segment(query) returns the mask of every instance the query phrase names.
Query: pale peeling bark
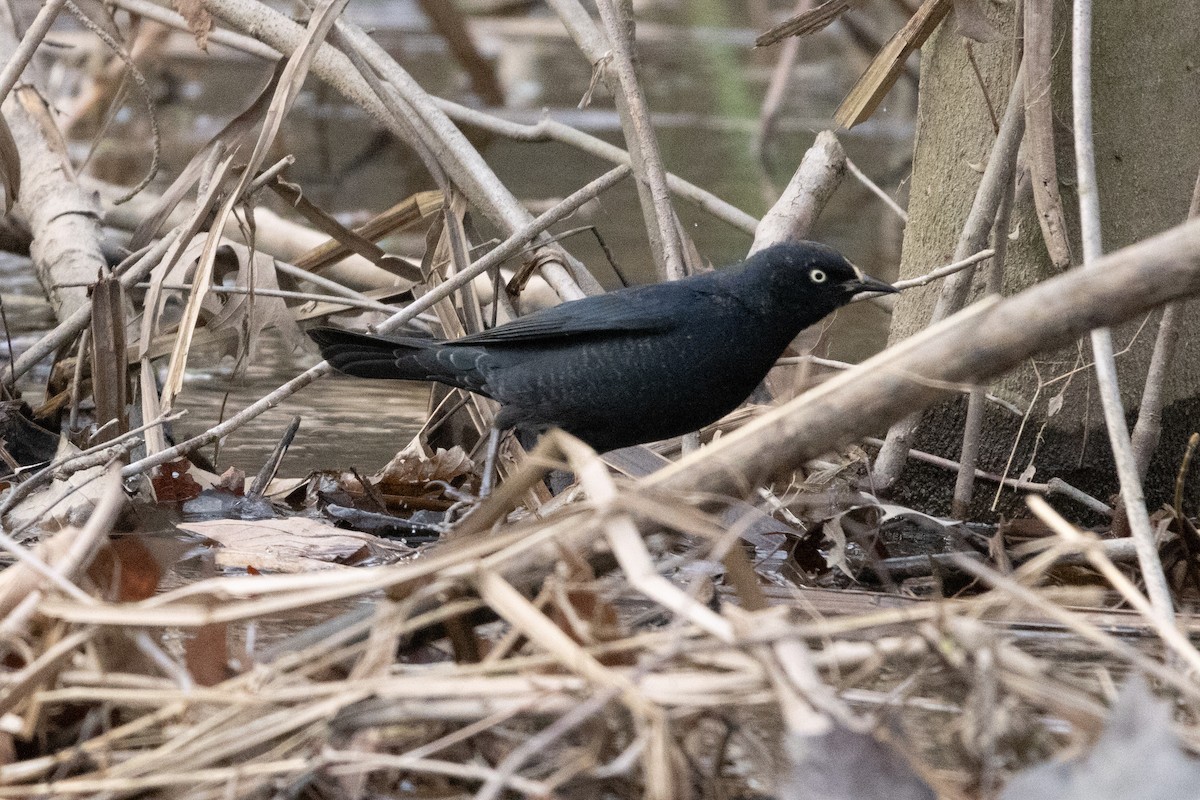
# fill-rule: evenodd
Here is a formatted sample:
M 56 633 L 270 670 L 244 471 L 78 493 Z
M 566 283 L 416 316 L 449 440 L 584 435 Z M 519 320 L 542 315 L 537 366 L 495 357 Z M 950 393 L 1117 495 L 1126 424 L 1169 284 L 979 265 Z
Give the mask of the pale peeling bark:
M 9 93 L 0 108 L 11 131 L 21 162 L 21 177 L 17 204 L 14 210 L 32 232 L 31 254 L 40 280 L 57 318 L 60 322 L 88 303 L 86 284 L 95 281 L 107 267 L 100 248 L 101 235 L 99 207 L 93 196 L 81 190 L 76 181 L 60 133 L 48 108 L 33 85 L 19 85 Z M 0 15 L 0 59 L 11 64 L 20 44 L 7 7 Z M 31 70 L 26 68 L 23 79 L 30 80 Z
M 38 276 L 56 316 L 60 321 L 68 317 L 87 301 L 87 284 L 95 281 L 107 266 L 100 248 L 101 234 L 99 208 L 94 197 L 84 192 L 77 184 L 55 129 L 46 130 L 52 119 L 41 98 L 33 88 L 27 86 L 16 89 L 3 106 L 3 114 L 13 133 L 22 162 L 22 173 L 16 212 L 24 218 L 33 236 L 30 251 Z

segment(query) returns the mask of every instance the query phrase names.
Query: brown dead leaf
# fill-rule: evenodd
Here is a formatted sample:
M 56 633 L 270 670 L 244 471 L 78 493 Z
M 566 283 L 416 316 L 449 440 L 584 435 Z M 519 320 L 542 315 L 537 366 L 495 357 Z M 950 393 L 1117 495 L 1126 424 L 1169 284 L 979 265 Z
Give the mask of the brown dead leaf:
M 190 472 L 194 467 L 186 458 L 163 464 L 151 479 L 152 484 L 156 497 L 160 503 L 181 503 L 199 496 L 203 489 Z
M 137 537 L 121 537 L 112 540 L 107 547 L 100 550 L 88 570 L 89 577 L 97 584 L 107 589 L 107 595 L 118 602 L 134 602 L 144 600 L 155 595 L 162 576 L 160 565 L 152 552 Z
M 440 448 L 432 455 L 428 455 L 415 443 L 399 452 L 373 479 L 376 486 L 390 494 L 421 494 L 427 491 L 427 485 L 433 481 L 443 481 L 450 484 L 471 474 L 474 464 L 462 447 L 456 446 L 448 450 Z
M 213 27 L 213 21 L 211 15 L 206 8 L 202 0 L 172 0 L 172 6 L 187 22 L 189 30 L 194 37 L 198 48 L 202 51 L 207 52 L 207 42 Z
M 440 448 L 431 454 L 415 439 L 401 451 L 378 473 L 371 478 L 372 487 L 382 497 L 388 508 L 444 510 L 456 501 L 448 496 L 443 485 L 429 485 L 435 481 L 462 488 L 473 472 L 474 464 L 462 447 L 455 446 L 448 450 Z M 355 497 L 362 493 L 358 487 L 346 485 L 346 489 Z
M 193 635 L 184 641 L 185 662 L 189 672 L 199 686 L 214 686 L 229 678 L 227 624 L 221 623 L 201 626 Z

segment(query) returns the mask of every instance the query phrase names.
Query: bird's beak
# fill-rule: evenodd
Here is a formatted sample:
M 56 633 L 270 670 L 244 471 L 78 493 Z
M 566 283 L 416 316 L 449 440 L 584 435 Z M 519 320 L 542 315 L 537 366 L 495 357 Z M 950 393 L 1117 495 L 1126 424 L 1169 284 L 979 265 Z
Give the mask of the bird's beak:
M 852 265 L 856 274 L 854 279 L 844 282 L 843 286 L 850 294 L 855 295 L 863 293 L 898 293 L 900 290 L 890 284 L 872 277 L 866 274 L 856 266 Z
M 848 281 L 843 284 L 848 291 L 852 294 L 871 293 L 899 293 L 901 290 L 883 281 L 864 275 L 862 278 Z

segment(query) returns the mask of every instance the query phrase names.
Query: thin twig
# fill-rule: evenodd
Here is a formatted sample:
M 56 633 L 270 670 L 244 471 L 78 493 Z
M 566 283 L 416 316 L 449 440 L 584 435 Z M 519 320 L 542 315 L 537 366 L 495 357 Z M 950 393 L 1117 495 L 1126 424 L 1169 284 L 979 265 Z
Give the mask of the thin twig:
M 98 38 L 123 62 L 142 102 L 150 130 L 151 144 L 151 162 L 142 178 L 122 195 L 112 201 L 113 205 L 121 205 L 132 199 L 148 186 L 157 174 L 160 166 L 162 145 L 159 125 L 151 90 L 148 81 L 126 48 L 98 25 L 71 0 L 66 0 L 68 8 L 77 19 L 81 25 Z
M 482 111 L 464 106 L 438 97 L 435 102 L 451 119 L 460 124 L 497 134 L 518 141 L 535 143 L 539 142 L 556 141 L 615 164 L 630 164 L 630 156 L 628 152 L 608 142 L 553 119 L 544 118 L 536 123 L 527 125 L 500 118 Z M 673 173 L 667 173 L 666 180 L 671 191 L 712 216 L 745 233 L 753 235 L 759 222 L 756 218 L 713 194 Z
M 956 478 L 951 515 L 960 519 L 967 519 L 972 500 L 975 474 L 984 423 L 986 387 L 982 385 L 974 385 L 970 391 L 960 456 L 960 469 Z M 1015 196 L 1016 180 L 1014 175 L 1014 180 L 1010 182 L 998 208 L 992 235 L 995 255 L 988 269 L 985 289 L 986 295 L 997 296 L 1002 293 L 1005 261 L 1007 251 L 1010 216 Z
M 626 16 L 630 6 L 623 3 L 621 9 L 611 0 L 601 0 L 596 4 L 604 29 L 603 34 L 579 0 L 551 0 L 548 4 L 557 15 L 578 47 L 611 91 L 621 123 L 637 183 L 638 196 L 658 275 L 663 279 L 675 279 L 687 273 L 657 143 L 651 127 L 646 102 L 636 75 L 632 17 Z M 609 67 L 615 72 L 615 80 L 609 78 Z
M 0 73 L 0 104 L 4 101 L 21 76 L 34 54 L 58 16 L 67 0 L 45 0 L 37 15 Z
M 1200 692 L 1192 679 L 1178 670 L 1170 668 L 1143 653 L 1131 644 L 1107 632 L 1078 614 L 1047 598 L 1042 597 L 1037 591 L 1007 576 L 1002 575 L 979 561 L 957 556 L 954 561 L 958 567 L 977 579 L 1023 604 L 1038 610 L 1067 627 L 1083 638 L 1099 645 L 1112 654 L 1126 660 L 1131 664 L 1165 683 L 1174 687 L 1187 697 L 1200 698 Z
M 519 769 L 533 757 L 549 748 L 552 744 L 599 713 L 610 703 L 618 697 L 620 690 L 615 687 L 610 687 L 596 693 L 514 748 L 497 766 L 494 772 L 477 792 L 472 800 L 495 800 L 506 784 L 510 784 Z
M 629 163 L 629 153 L 611 143 L 556 120 L 545 118 L 536 123 L 527 125 L 501 118 L 476 108 L 472 108 L 444 98 L 436 97 L 432 100 L 440 110 L 457 123 L 525 142 L 557 141 L 616 164 Z M 672 192 L 718 219 L 743 232 L 753 234 L 758 221 L 754 217 L 702 188 L 672 173 L 667 173 L 667 183 Z M 210 41 L 233 47 L 248 54 L 271 61 L 280 58 L 279 51 L 256 39 L 216 27 L 209 35 Z M 181 15 L 146 0 L 114 0 L 114 5 L 181 30 L 188 31 L 187 22 Z
M 49 552 L 54 549 L 46 545 L 35 551 L 18 543 L 7 533 L 0 530 L 0 546 L 14 557 L 17 563 L 45 578 L 52 585 L 83 604 L 94 604 L 96 600 L 73 583 L 76 572 L 86 565 L 102 539 L 107 536 L 125 500 L 123 491 L 115 469 L 110 469 L 106 476 L 106 483 L 88 520 L 82 529 L 65 532 L 55 535 L 70 537 L 69 545 L 51 565 L 47 563 L 39 556 L 42 548 Z M 0 602 L 7 599 L 5 594 L 21 583 L 21 571 L 10 572 L 7 568 L 0 576 Z M 17 624 L 16 620 L 6 618 L 3 623 L 13 629 Z M 13 610 L 7 603 L 3 603 L 6 617 Z M 44 594 L 41 587 L 31 593 Z
M 973 477 L 1011 488 L 1016 491 L 1062 496 L 1071 499 L 1100 514 L 1109 517 L 1113 516 L 1113 509 L 1104 503 L 1059 478 L 1053 478 L 1045 483 L 1036 483 L 1008 477 L 976 468 Z M 963 467 L 959 462 L 910 447 L 909 458 L 957 472 Z M 882 446 L 883 440 L 873 437 L 866 437 L 862 441 L 877 446 Z M 868 481 L 864 488 L 869 488 Z
M 800 40 L 797 36 L 785 41 L 774 66 L 760 107 L 758 127 L 753 147 L 765 170 L 768 161 L 767 156 L 768 148 L 779 117 L 799 52 Z M 808 11 L 814 0 L 797 0 L 793 13 L 798 15 Z
M 616 73 L 616 83 L 625 102 L 617 107 L 621 113 L 626 141 L 630 149 L 650 239 L 652 253 L 658 267 L 659 275 L 666 280 L 677 279 L 687 274 L 660 152 L 649 117 L 649 109 L 636 73 L 633 34 L 634 24 L 631 5 L 613 0 L 595 0 L 612 52 L 609 62 Z
M 1098 328 L 1091 331 L 1091 341 L 1095 363 L 1097 383 L 1119 480 L 1122 499 L 1150 600 L 1160 621 L 1171 626 L 1174 616 L 1172 599 L 1145 504 L 1143 490 L 1122 406 L 1110 329 Z M 1075 0 L 1072 31 L 1072 85 L 1074 132 L 1084 269 L 1099 271 L 1097 264 L 1103 254 L 1100 221 L 1100 200 L 1096 174 L 1092 121 L 1091 43 L 1092 13 L 1091 0 Z
M 1163 308 L 1139 407 L 1137 420 L 1132 433 L 1131 440 L 1140 479 L 1145 479 L 1151 458 L 1159 443 L 1164 399 L 1163 389 L 1169 368 L 1172 363 L 1180 333 L 1180 326 L 1182 310 L 1178 304 L 1170 304 Z M 1189 208 L 1188 219 L 1193 219 L 1200 215 L 1200 176 L 1198 174 Z
M 106 463 L 114 457 L 124 454 L 138 445 L 135 439 L 140 434 L 186 415 L 186 409 L 169 414 L 164 414 L 149 422 L 119 435 L 108 441 L 77 453 L 73 453 L 56 459 L 18 485 L 11 488 L 0 504 L 0 516 L 6 514 L 22 499 L 27 496 L 36 488 L 54 478 L 64 478 L 76 472 Z
M 907 211 L 898 204 L 892 197 L 865 174 L 851 159 L 846 157 L 846 165 L 851 174 L 870 191 L 883 201 L 887 207 L 892 210 L 906 225 L 909 219 Z
M 4 384 L 10 386 L 35 365 L 81 332 L 91 322 L 92 300 L 88 298 L 80 307 L 11 363 L 2 378 Z M 163 238 L 152 247 L 146 248 L 133 254 L 114 270 L 120 277 L 121 283 L 127 288 L 145 278 L 159 262 L 178 236 L 176 231 Z
M 925 285 L 971 267 L 993 256 L 996 251 L 992 248 L 988 248 L 963 259 L 934 269 L 927 273 L 916 277 L 893 282 L 893 286 L 898 289 L 904 290 Z M 896 299 L 894 295 L 865 295 L 857 295 L 851 302 L 870 302 L 890 311 L 894 309 Z
M 848 370 L 856 367 L 853 363 L 819 357 L 809 354 L 804 355 L 781 357 L 775 362 L 777 366 L 809 364 L 839 370 Z M 1010 402 L 992 393 L 985 393 L 985 399 L 1012 415 L 1019 417 L 1025 415 L 1024 411 Z M 947 388 L 964 393 L 971 390 L 967 387 L 959 387 L 947 386 Z M 881 439 L 878 444 L 883 444 Z
M 207 34 L 208 42 L 223 45 L 246 54 L 273 62 L 280 58 L 280 53 L 257 39 L 214 26 Z M 191 33 L 188 22 L 182 15 L 148 0 L 112 0 L 112 5 L 126 10 L 141 17 L 157 22 L 180 31 Z
M 276 261 L 275 266 L 278 271 L 293 278 L 311 283 L 345 300 L 337 300 L 336 302 L 354 301 L 356 305 L 389 314 L 397 313 L 397 308 L 375 300 L 363 293 L 347 287 L 337 282 L 282 261 Z M 256 289 L 250 293 L 257 294 L 263 293 Z
M 1161 613 L 1150 604 L 1147 599 L 1113 563 L 1105 553 L 1099 540 L 1093 535 L 1079 531 L 1039 497 L 1031 496 L 1028 500 L 1029 508 L 1044 522 L 1073 550 L 1083 553 L 1088 560 L 1138 613 L 1143 615 L 1166 644 L 1174 650 L 1190 667 L 1193 673 L 1200 673 L 1200 653 L 1192 642 L 1173 624 L 1173 620 L 1164 620 Z
M 290 54 L 281 73 L 246 165 L 236 185 L 218 207 L 191 279 L 196 288 L 190 295 L 181 315 L 159 400 L 162 409 L 169 410 L 182 388 L 192 340 L 197 326 L 204 296 L 211 285 L 217 250 L 221 240 L 221 235 L 237 204 L 242 202 L 243 195 L 267 157 L 270 146 L 280 132 L 284 120 L 298 96 L 302 85 L 324 40 L 335 23 L 348 0 L 318 0 L 298 45 Z

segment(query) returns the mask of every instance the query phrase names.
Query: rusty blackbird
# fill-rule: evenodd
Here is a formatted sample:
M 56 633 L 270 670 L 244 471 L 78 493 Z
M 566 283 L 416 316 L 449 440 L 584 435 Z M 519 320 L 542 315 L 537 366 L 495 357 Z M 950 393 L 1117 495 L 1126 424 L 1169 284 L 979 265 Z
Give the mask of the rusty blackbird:
M 326 360 L 338 371 L 357 377 L 439 382 L 490 397 L 502 405 L 494 426 L 534 434 L 557 425 L 601 452 L 689 433 L 717 420 L 744 402 L 795 336 L 862 293 L 895 292 L 895 287 L 864 274 L 832 248 L 811 241 L 768 247 L 735 266 L 666 283 L 623 289 L 546 309 L 479 333 L 448 341 L 396 336 L 374 336 L 331 328 L 309 330 Z

